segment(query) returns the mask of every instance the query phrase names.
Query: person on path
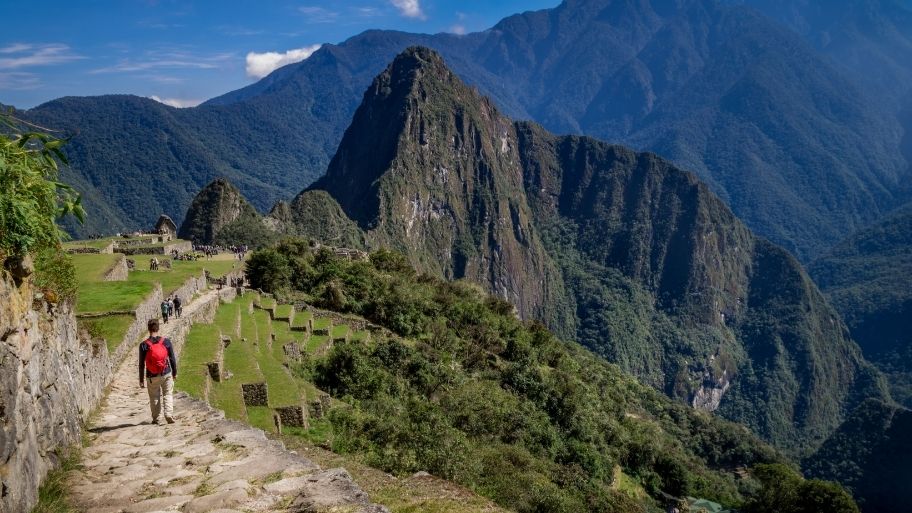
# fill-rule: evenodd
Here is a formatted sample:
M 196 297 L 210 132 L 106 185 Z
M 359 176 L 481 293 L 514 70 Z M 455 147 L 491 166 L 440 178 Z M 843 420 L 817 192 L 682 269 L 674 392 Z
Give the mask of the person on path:
M 170 312 L 168 303 L 166 299 L 163 299 L 163 300 L 160 306 L 163 321 L 166 325 L 168 323 L 169 315 Z
M 174 423 L 173 406 L 173 391 L 174 381 L 177 376 L 177 364 L 171 341 L 158 335 L 159 329 L 159 323 L 157 319 L 150 319 L 147 324 L 149 337 L 139 345 L 139 382 L 140 388 L 146 387 L 146 380 L 149 380 L 147 388 L 153 424 L 157 424 L 162 408 L 167 423 Z
M 182 312 L 182 304 L 180 298 L 176 295 L 173 300 L 173 304 L 175 309 L 175 316 L 180 319 Z
M 169 296 L 167 300 L 168 304 L 168 307 L 169 317 L 174 317 L 175 315 L 175 309 L 173 301 L 173 296 Z

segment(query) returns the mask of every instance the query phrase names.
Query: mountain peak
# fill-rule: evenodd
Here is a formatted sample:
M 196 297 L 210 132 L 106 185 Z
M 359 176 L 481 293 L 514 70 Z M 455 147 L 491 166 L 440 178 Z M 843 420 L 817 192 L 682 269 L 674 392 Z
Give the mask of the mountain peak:
M 210 244 L 215 243 L 220 230 L 241 218 L 257 218 L 256 211 L 247 201 L 240 192 L 227 178 L 219 177 L 208 184 L 196 195 L 179 230 L 179 237 L 203 244 Z
M 338 200 L 345 213 L 363 228 L 368 228 L 378 215 L 380 207 L 377 191 L 381 177 L 389 173 L 426 172 L 431 169 L 423 165 L 431 161 L 427 149 L 432 146 L 445 153 L 451 153 L 449 146 L 460 143 L 474 133 L 493 133 L 492 121 L 500 120 L 509 126 L 509 120 L 502 118 L 490 102 L 464 83 L 451 71 L 438 53 L 425 47 L 413 46 L 400 53 L 374 80 L 366 92 L 326 172 L 311 188 L 325 190 Z

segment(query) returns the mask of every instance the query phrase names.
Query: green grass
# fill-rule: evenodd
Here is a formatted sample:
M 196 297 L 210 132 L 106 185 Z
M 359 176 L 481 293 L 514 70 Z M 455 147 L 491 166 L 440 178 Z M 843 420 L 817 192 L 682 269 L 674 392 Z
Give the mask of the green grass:
M 306 352 L 311 354 L 315 353 L 318 349 L 329 342 L 330 337 L 326 336 L 322 336 L 312 335 L 308 340 L 305 346 Z
M 267 296 L 263 296 L 259 298 L 258 303 L 259 307 L 265 309 L 271 309 L 276 305 L 274 298 L 272 298 Z
M 113 242 L 117 238 L 103 238 L 105 239 L 88 240 L 70 241 L 63 243 L 64 250 L 65 249 L 86 248 L 103 249 Z
M 352 333 L 349 337 L 351 341 L 357 341 L 364 342 L 370 340 L 370 333 L 364 329 L 360 331 L 356 331 Z
M 331 331 L 331 338 L 340 338 L 345 336 L 349 334 L 350 330 L 349 326 L 342 324 L 344 325 L 338 325 L 333 327 Z
M 238 262 L 229 260 L 209 260 L 187 261 L 175 260 L 171 262 L 172 269 L 155 271 L 139 270 L 131 272 L 128 281 L 153 284 L 160 283 L 165 295 L 172 293 L 183 285 L 190 277 L 201 276 L 204 270 L 208 270 L 212 276 L 217 278 L 223 276 L 234 269 Z M 136 255 L 137 258 L 147 255 Z
M 293 309 L 293 305 L 287 304 L 283 304 L 275 307 L 275 315 L 276 319 L 289 319 L 291 315 Z
M 302 311 L 296 311 L 292 324 L 293 327 L 300 328 L 307 326 L 308 321 L 312 318 L 312 314 L 309 311 L 306 310 Z
M 109 353 L 113 353 L 121 342 L 131 324 L 135 321 L 134 315 L 110 315 L 103 317 L 79 320 L 81 323 L 93 337 L 99 338 L 103 338 L 106 342 Z
M 327 329 L 331 327 L 332 323 L 331 319 L 326 317 L 318 317 L 313 320 L 313 330 L 323 329 Z
M 217 354 L 219 341 L 219 331 L 216 325 L 196 324 L 187 336 L 181 353 L 179 365 L 179 378 L 175 383 L 177 388 L 199 398 L 204 398 L 208 372 L 207 363 L 215 360 Z
M 67 474 L 72 471 L 80 468 L 79 462 L 81 457 L 81 449 L 77 446 L 61 454 L 61 467 L 49 472 L 39 488 L 38 494 L 40 499 L 30 513 L 77 513 L 77 509 L 72 506 L 67 498 L 68 493 Z
M 70 256 L 76 270 L 77 279 L 81 287 L 84 283 L 98 282 L 103 281 L 104 274 L 113 267 L 116 262 L 124 256 L 118 254 L 74 254 Z
M 76 313 L 85 313 L 90 312 L 97 313 L 134 310 L 152 291 L 154 287 L 151 283 L 132 281 L 115 281 L 111 282 L 93 282 L 80 285 L 77 298 Z

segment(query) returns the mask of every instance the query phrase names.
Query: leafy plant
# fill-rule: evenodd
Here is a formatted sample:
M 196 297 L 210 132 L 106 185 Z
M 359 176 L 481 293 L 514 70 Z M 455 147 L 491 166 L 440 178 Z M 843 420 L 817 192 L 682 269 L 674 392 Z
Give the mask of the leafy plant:
M 9 256 L 21 256 L 38 249 L 57 246 L 63 233 L 56 224 L 57 218 L 71 214 L 81 221 L 85 218 L 80 196 L 69 186 L 58 181 L 60 163 L 66 164 L 67 160 L 60 148 L 66 141 L 45 133 L 35 132 L 17 133 L 16 120 L 8 115 L 0 115 L 0 128 L 8 133 L 0 135 L 0 189 L 3 193 L 0 197 L 0 251 Z

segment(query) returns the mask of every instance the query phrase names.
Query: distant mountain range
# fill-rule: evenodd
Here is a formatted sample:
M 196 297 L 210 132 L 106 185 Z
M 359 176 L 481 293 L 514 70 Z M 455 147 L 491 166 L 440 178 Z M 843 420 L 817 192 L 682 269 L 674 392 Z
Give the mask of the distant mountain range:
M 658 153 L 694 171 L 756 232 L 782 245 L 803 260 L 813 259 L 851 230 L 865 226 L 909 197 L 910 169 L 901 149 L 904 131 L 898 115 L 905 86 L 888 87 L 905 77 L 911 66 L 901 58 L 907 41 L 908 6 L 887 0 L 842 1 L 884 23 L 871 30 L 866 18 L 842 16 L 834 23 L 823 23 L 843 9 L 826 2 L 798 2 L 796 9 L 780 9 L 776 1 L 751 0 L 753 5 L 780 19 L 776 21 L 749 7 L 707 0 L 572 0 L 552 9 L 509 16 L 490 30 L 464 36 L 368 31 L 339 45 L 326 45 L 306 61 L 282 68 L 255 84 L 190 109 L 174 109 L 143 98 L 118 96 L 58 99 L 23 113 L 30 120 L 75 133 L 69 148 L 73 168 L 65 177 L 84 191 L 93 218 L 81 233 L 148 224 L 159 210 L 180 219 L 194 192 L 217 176 L 227 176 L 262 211 L 317 179 L 323 173 L 366 86 L 400 50 L 418 43 L 438 50 L 462 79 L 475 86 L 509 116 L 537 121 L 554 132 L 590 135 Z M 892 97 L 876 93 L 890 89 Z
M 188 214 L 181 233 L 208 233 L 199 220 L 222 219 L 213 241 L 227 230 L 252 242 L 268 229 L 336 244 L 399 249 L 419 270 L 452 279 L 467 278 L 512 302 L 523 317 L 540 319 L 567 338 L 575 339 L 666 394 L 743 423 L 793 456 L 808 455 L 839 427 L 844 417 L 867 397 L 890 401 L 881 377 L 863 358 L 839 319 L 794 258 L 784 250 L 753 235 L 712 192 L 694 176 L 651 154 L 642 154 L 585 137 L 552 135 L 534 123 L 511 121 L 450 71 L 436 52 L 415 47 L 402 54 L 370 85 L 324 177 L 287 204 L 279 202 L 267 218 L 254 223 L 240 215 L 224 216 L 210 213 L 228 201 L 210 199 L 216 190 L 234 197 L 237 193 L 217 183 L 204 189 Z

